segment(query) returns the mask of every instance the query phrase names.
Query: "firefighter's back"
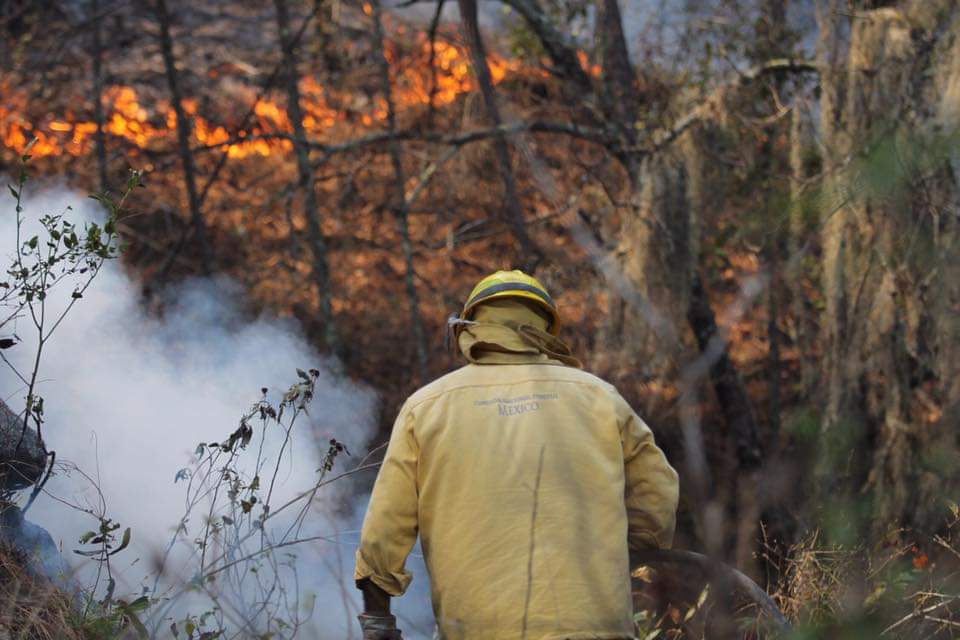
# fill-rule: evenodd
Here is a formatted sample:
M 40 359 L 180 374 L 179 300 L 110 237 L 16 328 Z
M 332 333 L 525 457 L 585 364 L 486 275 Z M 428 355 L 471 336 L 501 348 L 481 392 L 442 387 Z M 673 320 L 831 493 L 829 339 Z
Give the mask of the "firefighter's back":
M 433 586 L 434 604 L 444 639 L 492 639 L 629 638 L 632 632 L 627 550 L 627 520 L 624 503 L 624 462 L 618 414 L 619 395 L 608 383 L 578 369 L 554 364 L 467 365 L 420 390 L 406 403 L 419 453 L 416 475 L 420 533 Z

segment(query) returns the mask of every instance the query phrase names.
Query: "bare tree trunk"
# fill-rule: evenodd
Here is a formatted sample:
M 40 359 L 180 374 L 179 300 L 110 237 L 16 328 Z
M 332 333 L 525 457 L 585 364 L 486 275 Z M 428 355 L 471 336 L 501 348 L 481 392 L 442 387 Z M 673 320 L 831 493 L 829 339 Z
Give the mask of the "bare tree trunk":
M 400 144 L 396 138 L 391 137 L 388 145 L 394 176 L 391 208 L 397 220 L 399 227 L 405 264 L 405 281 L 410 309 L 411 322 L 414 335 L 418 374 L 421 382 L 425 382 L 428 372 L 428 356 L 424 329 L 419 307 L 418 293 L 416 288 L 413 249 L 409 226 L 409 210 L 405 191 L 406 179 L 402 162 Z M 391 136 L 396 132 L 396 113 L 391 81 L 389 63 L 386 57 L 382 18 L 382 10 L 379 0 L 372 0 L 374 28 L 374 45 L 376 49 L 377 63 L 381 86 L 387 108 L 387 126 Z
M 810 276 L 807 256 L 816 255 L 808 245 L 814 239 L 807 221 L 807 212 L 810 208 L 810 199 L 803 189 L 808 177 L 804 161 L 804 153 L 813 140 L 799 104 L 794 104 L 791 114 L 790 145 L 790 215 L 787 249 L 788 255 L 785 273 L 791 298 L 791 313 L 794 322 L 792 336 L 798 355 L 801 373 L 801 391 L 804 398 L 808 397 L 814 386 L 816 359 L 814 352 L 814 341 L 817 326 L 812 321 L 814 314 L 813 306 L 810 302 L 807 287 Z
M 781 302 L 782 290 L 780 286 L 780 261 L 781 243 L 777 242 L 769 252 L 768 256 L 771 284 L 767 291 L 768 313 L 767 331 L 769 344 L 768 359 L 768 416 L 771 441 L 775 443 L 779 436 L 781 427 L 782 393 L 781 383 L 782 369 L 781 349 L 780 345 L 781 333 L 779 326 L 781 318 Z
M 505 190 L 504 205 L 508 223 L 519 243 L 522 255 L 521 262 L 525 270 L 534 271 L 542 259 L 542 252 L 532 239 L 527 230 L 518 193 L 506 135 L 500 132 L 493 140 L 499 167 Z M 493 126 L 498 127 L 503 123 L 496 101 L 496 96 L 478 23 L 476 0 L 458 0 L 465 37 L 469 46 L 472 64 L 490 121 Z
M 446 0 L 438 0 L 429 26 L 427 35 L 430 47 L 429 65 L 430 69 L 430 87 L 428 97 L 428 111 L 426 121 L 426 129 L 432 128 L 436 112 L 436 95 L 439 89 L 436 65 L 436 37 Z
M 826 424 L 836 423 L 843 412 L 845 383 L 842 378 L 844 353 L 847 302 L 845 298 L 844 263 L 845 241 L 843 237 L 846 214 L 844 200 L 846 196 L 842 193 L 835 175 L 843 152 L 831 146 L 838 144 L 838 124 L 842 91 L 841 76 L 837 61 L 838 33 L 837 0 L 820 0 L 817 13 L 819 30 L 818 51 L 818 65 L 821 69 L 820 123 L 826 200 L 823 209 L 822 231 L 823 261 L 823 283 L 825 307 L 822 325 L 824 349 Z
M 210 273 L 212 268 L 212 253 L 205 221 L 202 215 L 200 201 L 196 185 L 194 162 L 190 145 L 191 129 L 191 122 L 183 107 L 183 98 L 173 48 L 173 42 L 170 30 L 170 17 L 165 0 L 155 0 L 155 12 L 160 28 L 160 42 L 172 104 L 176 116 L 179 151 L 187 194 L 191 221 L 196 242 L 200 252 L 201 264 L 204 273 Z
M 634 378 L 660 380 L 667 379 L 679 385 L 682 397 L 693 397 L 702 380 L 694 369 L 685 368 L 699 355 L 709 367 L 702 374 L 708 374 L 736 456 L 736 486 L 730 488 L 737 495 L 737 562 L 750 572 L 759 517 L 758 478 L 761 457 L 759 429 L 753 406 L 727 347 L 718 334 L 717 321 L 697 268 L 700 260 L 700 226 L 711 190 L 699 138 L 699 126 L 686 131 L 673 147 L 648 157 L 641 162 L 631 214 L 620 233 L 621 241 L 614 251 L 622 257 L 623 275 L 680 333 L 685 323 L 692 329 L 695 345 L 682 339 L 668 342 L 635 315 L 624 322 L 623 344 L 632 346 L 621 351 L 625 362 L 634 364 L 631 369 Z M 710 551 L 718 553 L 723 550 L 722 513 L 718 491 L 703 474 L 690 469 L 689 476 L 704 476 L 692 492 L 697 503 L 692 508 Z M 688 450 L 691 462 L 697 458 Z
M 100 0 L 91 0 L 91 13 L 94 17 L 93 32 L 93 57 L 92 61 L 94 117 L 97 128 L 95 134 L 95 148 L 97 160 L 99 187 L 100 192 L 106 192 L 108 186 L 106 145 L 104 128 L 105 124 L 105 116 L 103 107 L 102 38 L 101 18 L 98 17 L 100 12 Z
M 843 482 L 839 497 L 862 502 L 865 492 L 876 506 L 870 522 L 859 523 L 877 538 L 896 525 L 933 526 L 940 518 L 933 505 L 959 481 L 956 464 L 930 465 L 933 458 L 957 460 L 956 435 L 948 435 L 942 409 L 957 400 L 951 396 L 952 379 L 940 379 L 936 367 L 938 350 L 949 348 L 933 328 L 956 313 L 957 300 L 943 299 L 956 290 L 946 273 L 949 253 L 935 248 L 955 222 L 944 224 L 940 213 L 955 205 L 959 190 L 950 173 L 949 136 L 960 130 L 956 114 L 946 119 L 936 113 L 952 83 L 959 82 L 960 6 L 950 0 L 933 0 L 859 12 L 850 33 L 847 73 L 830 78 L 838 87 L 824 87 L 824 95 L 842 97 L 833 110 L 837 118 L 824 124 L 824 159 L 830 196 L 822 207 L 828 409 L 823 434 L 822 483 L 836 497 L 837 479 Z
M 737 461 L 737 508 L 735 561 L 738 568 L 748 574 L 752 573 L 753 556 L 760 513 L 760 502 L 758 496 L 759 471 L 762 459 L 758 425 L 753 408 L 742 379 L 730 357 L 728 347 L 724 342 L 710 366 L 710 377 L 715 394 L 735 448 Z M 709 353 L 718 331 L 714 314 L 700 276 L 696 275 L 692 284 L 688 319 L 702 353 Z
M 691 201 L 690 173 L 687 164 L 689 157 L 683 149 L 693 132 L 688 132 L 675 147 L 640 160 L 638 173 L 632 182 L 629 209 L 612 247 L 625 277 L 641 293 L 672 328 L 676 335 L 684 335 L 683 327 L 686 322 L 690 288 L 698 260 L 698 236 L 694 219 L 699 213 Z M 619 355 L 629 361 L 637 362 L 642 368 L 634 372 L 644 379 L 673 378 L 681 373 L 678 368 L 685 360 L 690 343 L 665 344 L 657 329 L 635 312 L 623 322 L 623 348 Z
M 598 9 L 596 33 L 599 47 L 602 72 L 602 83 L 601 102 L 606 116 L 631 146 L 636 142 L 636 125 L 639 118 L 641 98 L 637 88 L 635 75 L 623 31 L 621 14 L 617 0 L 601 0 L 597 3 Z M 631 175 L 635 178 L 640 164 L 634 154 L 623 157 Z
M 324 341 L 327 348 L 336 354 L 341 350 L 332 307 L 331 275 L 329 267 L 327 242 L 323 234 L 321 216 L 314 181 L 314 173 L 309 154 L 309 144 L 303 124 L 303 118 L 298 81 L 299 80 L 295 40 L 290 29 L 290 20 L 286 0 L 274 0 L 278 30 L 283 58 L 287 98 L 287 113 L 294 130 L 293 144 L 296 155 L 300 188 L 304 201 L 304 207 L 313 258 L 313 275 L 319 291 L 321 321 L 324 327 Z
M 311 48 L 313 71 L 319 75 L 321 82 L 325 87 L 338 81 L 344 70 L 344 59 L 337 47 L 336 36 L 342 0 L 313 0 L 313 6 L 315 45 Z

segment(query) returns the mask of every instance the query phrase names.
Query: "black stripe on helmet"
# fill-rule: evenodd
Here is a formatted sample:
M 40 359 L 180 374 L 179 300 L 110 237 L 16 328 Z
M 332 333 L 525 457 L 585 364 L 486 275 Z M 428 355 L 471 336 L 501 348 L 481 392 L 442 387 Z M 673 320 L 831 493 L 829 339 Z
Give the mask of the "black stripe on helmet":
M 487 288 L 468 301 L 468 306 L 482 300 L 495 294 L 507 291 L 525 291 L 535 294 L 553 309 L 556 310 L 556 304 L 548 293 L 542 289 L 535 286 L 523 283 L 501 283 Z

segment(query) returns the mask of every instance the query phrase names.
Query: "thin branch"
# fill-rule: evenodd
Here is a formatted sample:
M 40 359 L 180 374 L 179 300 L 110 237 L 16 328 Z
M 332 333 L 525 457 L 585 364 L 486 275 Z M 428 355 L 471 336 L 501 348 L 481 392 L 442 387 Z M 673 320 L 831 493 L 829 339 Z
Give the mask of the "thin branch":
M 957 598 L 951 597 L 931 606 L 912 612 L 893 623 L 879 633 L 881 635 L 885 635 L 905 623 L 911 620 L 922 617 L 930 619 L 926 614 L 928 614 L 952 602 Z
M 590 78 L 581 65 L 577 53 L 577 48 L 563 32 L 555 27 L 550 18 L 538 4 L 536 0 L 501 0 L 519 14 L 526 22 L 530 29 L 536 36 L 555 65 L 551 72 L 555 75 L 571 80 L 578 91 L 592 92 L 592 84 Z
M 515 135 L 529 133 L 546 133 L 564 135 L 590 142 L 609 148 L 615 148 L 620 142 L 617 136 L 605 130 L 594 127 L 584 126 L 572 122 L 538 121 L 525 122 L 502 123 L 498 126 L 470 130 L 454 134 L 448 134 L 415 130 L 378 131 L 337 144 L 328 144 L 313 140 L 306 141 L 310 148 L 321 152 L 323 156 L 315 165 L 319 166 L 325 164 L 335 155 L 352 152 L 395 140 L 400 141 L 413 141 L 450 146 L 459 146 L 492 138 L 501 135 Z M 248 136 L 238 137 L 212 145 L 203 145 L 194 147 L 194 152 L 202 152 L 226 149 L 234 145 L 256 140 L 280 140 L 293 141 L 294 137 L 288 133 L 274 132 Z
M 429 164 L 419 175 L 417 184 L 411 192 L 405 196 L 405 204 L 408 211 L 413 207 L 422 192 L 428 185 L 438 170 L 449 161 L 462 149 L 462 145 L 453 146 L 442 154 L 437 160 Z
M 709 117 L 712 110 L 729 93 L 737 90 L 767 74 L 777 72 L 804 73 L 818 73 L 820 69 L 816 62 L 812 61 L 783 58 L 768 61 L 737 74 L 736 78 L 720 86 L 705 100 L 693 108 L 676 121 L 672 127 L 653 133 L 652 143 L 637 150 L 644 155 L 653 154 L 672 143 L 693 125 Z

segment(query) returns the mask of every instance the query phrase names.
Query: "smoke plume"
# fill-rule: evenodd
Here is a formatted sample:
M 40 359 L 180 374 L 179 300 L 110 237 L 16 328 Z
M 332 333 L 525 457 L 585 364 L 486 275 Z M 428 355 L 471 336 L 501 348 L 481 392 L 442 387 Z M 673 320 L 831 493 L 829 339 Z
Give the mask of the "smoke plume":
M 132 530 L 131 546 L 113 560 L 118 592 L 137 594 L 152 583 L 156 557 L 170 540 L 184 511 L 184 485 L 173 481 L 178 470 L 188 466 L 197 443 L 221 441 L 236 428 L 239 417 L 268 387 L 272 399 L 297 380 L 296 369 L 317 368 L 320 375 L 306 421 L 295 430 L 290 451 L 278 473 L 278 503 L 312 485 L 330 437 L 343 442 L 354 456 L 337 460 L 338 470 L 358 463 L 375 430 L 377 400 L 372 390 L 345 377 L 336 361 L 321 356 L 306 342 L 295 323 L 274 318 L 252 318 L 242 310 L 240 288 L 226 280 L 192 280 L 165 293 L 162 316 L 149 313 L 142 306 L 137 284 L 116 260 L 108 264 L 47 345 L 41 368 L 39 392 L 45 399 L 44 439 L 60 460 L 70 460 L 99 484 L 109 517 Z M 315 511 L 306 521 L 303 536 L 325 535 L 330 540 L 290 549 L 298 555 L 299 584 L 283 585 L 289 590 L 298 589 L 302 602 L 315 602 L 311 625 L 299 637 L 340 638 L 358 637 L 353 617 L 359 612 L 359 596 L 352 583 L 352 560 L 366 496 L 357 496 L 353 478 L 322 488 Z M 90 516 L 42 494 L 27 516 L 50 531 L 74 571 L 77 584 L 90 584 L 95 566 L 71 550 L 78 548 L 78 536 L 98 524 Z M 28 219 L 74 207 L 68 216 L 79 224 L 103 218 L 99 205 L 77 193 L 61 188 L 29 188 L 24 208 Z M 432 627 L 425 571 L 415 557 L 411 560 L 418 579 L 412 592 L 397 602 L 397 610 L 410 638 L 427 637 Z M 94 488 L 76 473 L 55 475 L 47 485 L 48 494 L 77 505 L 94 507 L 99 499 Z M 23 342 L 5 353 L 20 370 L 29 370 L 36 343 L 28 320 L 20 319 L 15 330 Z M 14 410 L 22 410 L 26 390 L 14 373 L 5 366 L 0 374 L 0 392 Z M 188 554 L 174 550 L 165 580 L 188 580 L 192 577 Z M 12 202 L 0 224 L 5 257 L 14 252 Z M 53 308 L 69 301 L 71 285 L 64 283 L 48 301 Z M 267 433 L 267 446 L 277 446 L 283 435 Z

